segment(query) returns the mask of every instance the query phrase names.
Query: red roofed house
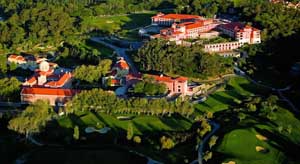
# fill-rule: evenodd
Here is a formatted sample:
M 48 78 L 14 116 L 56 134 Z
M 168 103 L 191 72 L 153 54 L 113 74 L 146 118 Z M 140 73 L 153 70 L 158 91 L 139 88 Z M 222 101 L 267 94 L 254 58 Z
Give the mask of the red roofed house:
M 102 83 L 107 86 L 121 86 L 126 84 L 126 80 L 125 78 L 129 73 L 129 66 L 127 62 L 122 58 L 120 58 L 112 68 L 110 75 L 110 76 L 102 78 Z
M 173 78 L 166 76 L 160 75 L 162 76 L 154 75 L 149 75 L 149 76 L 154 78 L 157 82 L 162 83 L 164 83 L 167 87 L 170 95 L 175 94 L 187 95 L 188 93 L 188 79 L 184 77 Z
M 79 91 L 70 89 L 62 89 L 44 88 L 28 88 L 26 87 L 22 89 L 21 94 L 21 102 L 24 104 L 32 103 L 40 99 L 49 101 L 50 105 L 55 106 L 55 105 L 62 106 L 68 101 L 76 94 L 80 92 Z
M 30 56 L 29 55 L 24 57 L 20 55 L 13 55 L 15 54 L 8 56 L 8 64 L 15 63 L 20 67 L 23 69 L 29 69 L 33 71 L 37 68 L 40 63 L 47 60 L 46 58 L 42 58 L 38 57 Z M 53 68 L 57 67 L 57 63 L 56 65 L 53 65 Z
M 129 72 L 129 66 L 126 61 L 122 58 L 120 58 L 113 67 L 112 70 L 113 71 L 115 71 L 115 75 L 113 76 L 118 77 L 122 77 L 126 76 Z
M 237 41 L 241 43 L 256 44 L 261 43 L 260 32 L 261 31 L 257 29 L 250 26 L 246 25 L 236 22 L 231 22 L 233 23 L 223 24 L 219 26 L 218 25 L 218 29 L 222 31 L 224 34 L 236 39 Z
M 14 63 L 16 64 L 20 67 L 24 69 L 28 68 L 27 67 L 27 62 L 23 56 L 17 55 L 15 55 L 13 54 L 9 56 L 7 60 L 8 60 L 8 64 Z
M 158 14 L 152 17 L 152 24 L 156 24 L 162 26 L 170 26 L 174 23 L 194 22 L 194 21 L 198 20 L 202 20 L 203 18 L 203 17 L 196 15 L 178 14 L 168 14 L 158 13 Z

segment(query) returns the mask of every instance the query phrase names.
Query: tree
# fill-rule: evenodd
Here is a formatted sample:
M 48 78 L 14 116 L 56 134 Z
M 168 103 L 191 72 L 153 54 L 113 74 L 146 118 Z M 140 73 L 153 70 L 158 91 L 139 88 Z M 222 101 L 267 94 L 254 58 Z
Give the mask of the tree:
M 203 137 L 207 132 L 211 131 L 211 127 L 209 123 L 204 119 L 201 121 L 201 130 L 200 128 L 198 132 L 201 137 Z
M 161 147 L 161 149 L 172 149 L 175 145 L 175 144 L 172 139 L 164 136 L 163 135 L 160 139 Z
M 77 125 L 74 127 L 74 131 L 73 138 L 76 140 L 80 139 L 79 138 L 80 133 L 79 128 Z
M 7 101 L 8 100 L 19 98 L 20 87 L 21 83 L 19 80 L 14 77 L 10 78 L 8 78 L 0 79 L 0 99 Z
M 211 111 L 207 112 L 206 111 L 206 116 L 208 119 L 212 119 L 213 117 L 213 112 L 209 112 Z
M 141 81 L 135 84 L 133 89 L 133 93 L 141 95 L 153 96 L 156 95 L 161 95 L 166 93 L 167 89 L 166 85 L 162 83 L 155 82 L 154 80 L 150 80 L 146 78 L 144 78 L 143 81 Z
M 105 60 L 101 60 L 98 65 L 99 66 L 87 65 L 89 66 L 84 65 L 77 67 L 74 72 L 74 77 L 79 80 L 84 81 L 88 83 L 96 83 L 100 78 L 104 76 L 109 72 L 112 62 L 111 60 L 107 59 Z
M 127 131 L 127 137 L 126 135 L 127 140 L 131 140 L 132 139 L 134 134 L 133 129 L 133 125 L 130 121 L 128 124 Z
M 218 55 L 214 54 L 208 54 L 203 51 L 201 45 L 195 45 L 191 47 L 179 47 L 176 45 L 171 43 L 167 43 L 166 41 L 158 39 L 159 40 L 153 40 L 145 44 L 133 57 L 135 62 L 139 63 L 140 69 L 144 71 L 155 71 L 173 74 L 190 77 L 205 78 L 209 76 L 217 76 L 226 72 L 231 71 L 232 65 L 232 58 L 224 58 Z
M 204 160 L 207 161 L 212 158 L 212 154 L 213 156 L 212 152 L 207 151 L 207 153 L 206 151 L 203 157 Z
M 7 70 L 7 59 L 6 55 L 0 55 L 0 77 L 6 74 Z
M 240 122 L 246 118 L 246 114 L 240 112 L 239 114 L 238 112 L 238 117 L 240 121 Z
M 210 138 L 208 145 L 209 144 L 210 149 L 216 144 L 218 137 L 214 135 Z
M 39 100 L 34 103 L 28 106 L 21 114 L 14 118 L 9 121 L 8 128 L 17 132 L 21 134 L 25 134 L 27 138 L 28 135 L 37 133 L 41 132 L 46 125 L 47 122 L 51 120 L 54 114 L 52 107 L 50 106 L 48 102 L 40 100 Z
M 134 136 L 133 139 L 134 142 L 138 144 L 142 143 L 141 142 L 141 140 L 140 136 Z

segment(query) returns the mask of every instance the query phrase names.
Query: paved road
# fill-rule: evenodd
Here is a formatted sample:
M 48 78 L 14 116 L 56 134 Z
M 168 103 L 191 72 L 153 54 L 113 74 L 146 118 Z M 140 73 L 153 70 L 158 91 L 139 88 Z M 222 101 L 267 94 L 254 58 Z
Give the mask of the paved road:
M 129 50 L 125 48 L 121 48 L 107 42 L 105 42 L 103 37 L 92 37 L 91 40 L 98 43 L 102 44 L 114 50 L 119 56 L 124 58 L 129 65 L 130 67 L 130 69 L 133 74 L 137 74 L 138 72 L 138 71 L 130 57 L 126 54 L 126 50 Z
M 220 127 L 221 126 L 217 123 L 213 121 L 210 121 L 210 126 L 211 124 L 213 128 L 211 132 L 205 136 L 201 143 L 199 144 L 198 149 L 198 159 L 191 162 L 190 164 L 197 164 L 195 163 L 202 164 L 203 162 L 203 154 L 204 148 L 206 144 L 209 140 L 216 132 Z

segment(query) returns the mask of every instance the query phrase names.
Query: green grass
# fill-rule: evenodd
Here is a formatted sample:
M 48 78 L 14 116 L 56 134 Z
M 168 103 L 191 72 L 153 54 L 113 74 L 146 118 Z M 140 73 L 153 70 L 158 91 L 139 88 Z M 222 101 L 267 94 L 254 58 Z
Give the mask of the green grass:
M 210 95 L 206 101 L 196 105 L 196 109 L 201 112 L 205 112 L 208 111 L 213 112 L 217 112 L 228 109 L 229 107 L 233 105 L 237 105 L 237 101 L 235 100 L 240 100 L 246 97 L 252 96 L 256 94 L 261 94 L 266 92 L 268 91 L 263 88 L 259 87 L 254 84 L 253 84 L 248 80 L 242 77 L 232 77 L 228 82 L 225 88 L 225 89 L 218 91 L 211 95 Z
M 262 164 L 260 163 L 269 164 L 279 164 L 283 162 L 285 158 L 284 154 L 280 151 L 266 142 L 258 140 L 255 135 L 258 134 L 253 128 L 248 128 L 250 129 L 240 129 L 234 130 L 226 134 L 223 139 L 217 150 L 217 151 L 221 153 L 226 154 L 227 158 L 226 157 L 224 161 L 228 162 L 229 161 L 234 161 L 239 164 Z M 261 146 L 267 149 L 268 151 L 267 153 L 257 152 L 256 150 L 256 146 Z
M 86 113 L 75 116 L 64 116 L 58 120 L 59 126 L 66 128 L 72 128 L 76 125 L 82 126 L 82 128 L 86 127 L 91 126 L 99 128 L 104 126 L 108 126 L 116 131 L 121 130 L 127 130 L 128 124 L 130 122 L 132 122 L 134 129 L 134 133 L 137 135 L 141 135 L 145 132 L 171 131 L 182 131 L 186 130 L 190 128 L 192 124 L 189 120 L 179 116 L 167 118 L 162 118 L 155 116 L 138 116 L 131 120 L 122 121 L 113 116 L 101 113 L 99 114 L 95 114 L 91 112 Z
M 219 154 L 216 160 L 219 163 L 223 162 L 234 161 L 240 164 L 258 164 L 262 163 L 269 164 L 273 164 L 285 162 L 286 163 L 299 163 L 300 159 L 297 154 L 300 150 L 299 143 L 300 145 L 300 120 L 295 117 L 289 110 L 285 108 L 285 104 L 281 104 L 277 104 L 280 106 L 275 113 L 277 119 L 273 120 L 269 120 L 256 116 L 247 115 L 246 119 L 240 122 L 232 124 L 233 123 L 223 122 L 221 132 L 225 136 L 218 142 L 220 143 L 215 149 L 215 153 L 217 152 Z M 257 146 L 261 146 L 268 149 L 268 153 L 262 153 L 256 152 L 255 147 Z M 255 134 L 260 134 L 268 138 L 268 141 L 261 141 L 256 138 Z M 280 132 L 278 129 L 279 126 L 283 126 L 283 130 Z M 288 132 L 288 126 L 292 127 L 291 133 Z
M 88 48 L 93 48 L 99 50 L 101 54 L 101 57 L 107 58 L 111 58 L 113 53 L 113 50 L 112 49 L 101 44 L 96 42 L 94 42 L 90 40 L 88 40 L 84 46 Z
M 156 13 L 152 12 L 147 12 L 149 13 L 143 13 L 133 14 L 118 16 L 97 17 L 93 17 L 91 16 L 87 17 L 83 17 L 83 26 L 85 26 L 98 29 L 105 33 L 109 33 L 110 34 L 118 32 L 120 32 L 120 35 L 126 38 L 131 39 L 136 39 L 137 37 L 137 30 L 133 31 L 131 31 L 131 30 L 149 25 L 151 22 L 151 17 Z

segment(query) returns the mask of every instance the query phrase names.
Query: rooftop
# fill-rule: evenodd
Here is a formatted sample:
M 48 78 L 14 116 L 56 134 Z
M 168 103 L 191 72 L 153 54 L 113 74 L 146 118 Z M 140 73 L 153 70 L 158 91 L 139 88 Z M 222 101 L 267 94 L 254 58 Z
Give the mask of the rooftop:
M 180 14 L 162 14 L 160 13 L 155 16 L 153 16 L 153 18 L 157 18 L 157 17 L 161 18 L 170 19 L 180 19 L 178 20 L 183 19 L 200 19 L 203 17 L 196 15 Z
M 152 77 L 157 81 L 166 82 L 171 83 L 175 81 L 180 82 L 185 82 L 189 79 L 185 77 L 172 78 L 172 77 L 160 75 L 161 76 L 157 75 L 150 75 L 148 76 Z
M 78 90 L 68 89 L 61 89 L 45 88 L 27 88 L 27 87 L 22 89 L 21 94 L 25 94 L 42 95 L 49 95 L 66 96 L 73 96 L 78 93 L 80 92 Z

